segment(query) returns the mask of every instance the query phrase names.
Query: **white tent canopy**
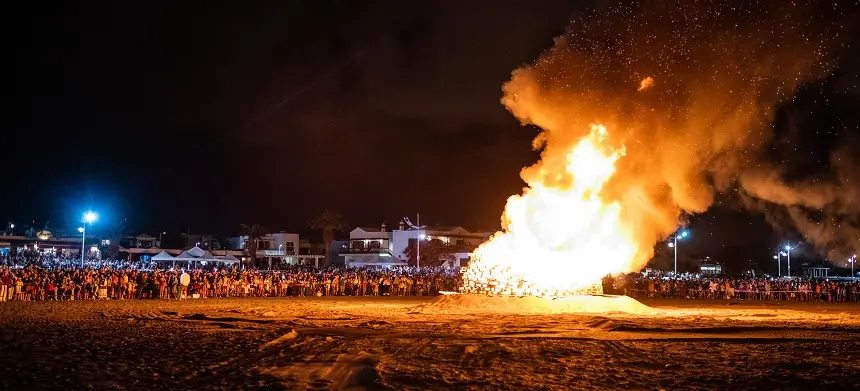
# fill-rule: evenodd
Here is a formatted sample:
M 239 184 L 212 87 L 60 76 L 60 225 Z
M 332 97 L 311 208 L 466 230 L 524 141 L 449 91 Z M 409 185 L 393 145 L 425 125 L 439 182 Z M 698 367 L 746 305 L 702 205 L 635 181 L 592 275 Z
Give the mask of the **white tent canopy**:
M 209 262 L 217 262 L 227 264 L 234 264 L 239 263 L 238 259 L 231 255 L 220 257 L 216 257 L 209 252 L 196 247 L 192 248 L 192 249 L 185 251 L 175 258 L 170 258 L 174 261 L 187 262 L 190 264 L 193 262 L 199 262 L 202 264 Z
M 170 261 L 174 260 L 174 257 L 169 254 L 165 251 L 161 251 L 160 253 L 156 255 L 151 258 L 152 261 Z
M 196 246 L 186 251 L 188 252 L 187 253 L 196 258 L 202 256 L 207 253 L 207 252 L 200 248 Z
M 234 264 L 239 263 L 239 259 L 232 255 L 226 255 L 224 256 L 217 256 L 216 258 L 220 261 L 226 264 Z
M 185 251 L 173 259 L 176 261 L 193 261 L 197 260 L 197 257 L 192 256 L 188 251 Z
M 218 259 L 212 255 L 212 254 L 207 251 L 206 251 L 195 259 L 198 261 L 217 261 Z

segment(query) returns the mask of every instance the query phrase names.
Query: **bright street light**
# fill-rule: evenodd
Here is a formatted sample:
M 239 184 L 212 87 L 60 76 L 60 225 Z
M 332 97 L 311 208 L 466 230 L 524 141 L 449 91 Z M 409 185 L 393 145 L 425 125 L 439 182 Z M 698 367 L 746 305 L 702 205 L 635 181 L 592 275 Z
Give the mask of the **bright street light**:
M 781 257 L 787 256 L 787 253 L 782 251 L 778 248 L 777 254 L 773 256 L 775 260 L 776 258 L 778 262 L 778 277 L 781 277 Z
M 86 223 L 90 223 L 94 222 L 97 218 L 97 214 L 91 211 L 87 211 L 83 216 L 83 221 Z
M 81 269 L 84 269 L 85 251 L 86 228 L 87 224 L 92 224 L 98 217 L 96 213 L 91 211 L 88 211 L 83 214 L 82 220 L 84 225 L 78 229 L 82 236 L 81 261 Z
M 790 244 L 785 245 L 784 249 L 786 250 L 784 254 L 783 252 L 782 255 L 787 257 L 787 276 L 791 278 L 790 265 L 790 256 L 791 250 L 795 249 L 800 246 L 799 242 L 797 245 L 793 247 L 792 248 Z
M 849 258 L 849 262 L 851 265 L 851 274 L 852 278 L 855 278 L 854 269 L 854 264 L 856 261 L 856 253 Z

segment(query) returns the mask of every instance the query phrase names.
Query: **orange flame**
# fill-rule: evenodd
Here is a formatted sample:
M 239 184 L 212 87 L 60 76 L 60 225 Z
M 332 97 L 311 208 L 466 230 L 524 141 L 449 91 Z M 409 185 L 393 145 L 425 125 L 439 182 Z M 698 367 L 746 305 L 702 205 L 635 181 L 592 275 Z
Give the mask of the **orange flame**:
M 533 291 L 563 291 L 580 289 L 600 281 L 607 274 L 633 270 L 638 245 L 621 218 L 622 207 L 616 202 L 606 202 L 601 196 L 601 189 L 614 173 L 616 161 L 624 155 L 624 148 L 614 150 L 604 145 L 608 132 L 603 125 L 592 125 L 590 134 L 579 141 L 568 154 L 564 175 L 569 176 L 569 183 L 561 180 L 549 185 L 532 179 L 522 195 L 509 197 L 503 218 L 503 229 L 476 250 L 468 272 L 485 275 L 489 279 L 497 281 L 525 280 Z
M 654 80 L 653 78 L 649 76 L 644 79 L 640 82 L 640 85 L 637 91 L 643 91 L 653 86 L 654 84 Z

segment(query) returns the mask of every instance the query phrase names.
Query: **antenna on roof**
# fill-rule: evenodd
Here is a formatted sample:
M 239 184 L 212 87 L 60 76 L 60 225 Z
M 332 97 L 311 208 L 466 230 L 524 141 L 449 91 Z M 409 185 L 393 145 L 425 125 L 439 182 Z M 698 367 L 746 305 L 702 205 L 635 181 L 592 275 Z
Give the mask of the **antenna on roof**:
M 408 217 L 403 217 L 403 220 L 410 229 L 422 229 L 426 227 L 424 226 L 418 226 L 414 225 Z

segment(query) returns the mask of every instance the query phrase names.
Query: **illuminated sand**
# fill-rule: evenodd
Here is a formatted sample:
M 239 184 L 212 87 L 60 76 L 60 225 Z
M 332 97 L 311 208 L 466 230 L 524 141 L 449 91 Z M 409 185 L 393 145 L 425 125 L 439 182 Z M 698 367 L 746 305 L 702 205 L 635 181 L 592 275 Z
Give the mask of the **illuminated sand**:
M 191 300 L 187 302 L 140 301 L 0 303 L 0 389 L 139 389 L 144 390 L 207 389 L 389 389 L 393 390 L 434 389 L 774 389 L 825 388 L 860 389 L 860 305 L 845 304 L 673 301 L 645 301 L 656 313 L 584 312 L 594 299 L 566 298 L 561 300 L 463 297 L 437 298 L 377 297 Z
M 658 314 L 659 310 L 647 306 L 632 298 L 625 296 L 597 295 L 582 295 L 557 298 L 496 296 L 461 294 L 441 296 L 422 306 L 416 311 L 427 314 L 445 314 L 494 313 L 521 314 L 594 314 L 623 313 L 641 315 Z

